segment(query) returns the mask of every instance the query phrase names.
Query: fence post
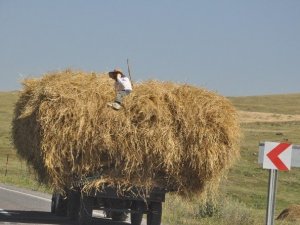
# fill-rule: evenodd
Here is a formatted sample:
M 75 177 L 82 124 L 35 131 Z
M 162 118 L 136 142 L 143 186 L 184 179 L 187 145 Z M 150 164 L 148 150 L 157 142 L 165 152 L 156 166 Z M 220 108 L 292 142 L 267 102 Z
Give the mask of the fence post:
M 6 177 L 7 173 L 8 165 L 9 154 L 7 154 L 6 166 L 5 175 Z

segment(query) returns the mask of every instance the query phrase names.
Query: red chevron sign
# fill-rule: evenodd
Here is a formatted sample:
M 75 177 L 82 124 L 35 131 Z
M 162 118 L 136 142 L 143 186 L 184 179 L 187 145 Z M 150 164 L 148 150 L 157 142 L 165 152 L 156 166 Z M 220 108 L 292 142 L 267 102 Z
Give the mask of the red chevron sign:
M 284 143 L 266 142 L 265 144 L 265 148 L 264 152 L 265 156 L 264 159 L 263 168 L 270 169 L 275 169 L 285 171 L 290 170 L 291 164 L 291 159 L 292 145 L 288 143 Z

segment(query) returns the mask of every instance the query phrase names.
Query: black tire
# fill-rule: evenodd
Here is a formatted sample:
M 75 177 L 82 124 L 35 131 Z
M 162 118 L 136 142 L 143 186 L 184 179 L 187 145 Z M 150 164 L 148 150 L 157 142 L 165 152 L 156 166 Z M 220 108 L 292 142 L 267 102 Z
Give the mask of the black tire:
M 55 215 L 60 216 L 67 216 L 67 203 L 68 201 L 66 197 L 61 194 L 57 193 L 54 193 L 53 196 L 54 200 L 51 201 L 55 204 L 51 205 L 51 211 L 53 211 Z
M 75 220 L 78 219 L 79 212 L 80 208 L 80 191 L 70 190 L 68 194 L 68 200 L 67 215 L 71 220 Z
M 140 211 L 138 212 L 131 212 L 131 225 L 141 225 L 142 219 L 143 219 L 143 215 L 142 211 L 144 207 L 144 203 L 140 201 L 133 201 L 132 203 L 131 210 L 136 211 Z
M 116 199 L 110 199 L 109 202 L 110 206 L 112 209 L 110 213 L 110 215 L 112 219 L 112 221 L 126 221 L 127 217 L 127 213 L 125 212 L 121 212 L 124 208 L 124 210 L 127 209 L 126 203 L 127 202 L 122 200 Z M 120 210 L 118 211 L 114 211 L 114 209 L 116 210 Z
M 111 210 L 104 210 L 105 218 L 112 218 Z
M 53 192 L 51 202 L 51 213 L 54 214 L 55 214 L 55 208 L 56 202 L 55 195 Z
M 147 215 L 147 225 L 159 225 L 161 224 L 162 210 L 162 202 L 151 202 L 149 207 L 149 211 Z
M 78 223 L 79 221 L 79 225 L 87 225 L 91 224 L 92 220 L 92 215 L 94 204 L 94 198 L 89 196 L 81 196 L 80 201 L 80 205 L 79 218 Z
M 122 221 L 120 222 L 126 221 L 127 217 L 127 213 L 123 212 L 116 212 L 112 211 L 111 214 L 112 221 Z

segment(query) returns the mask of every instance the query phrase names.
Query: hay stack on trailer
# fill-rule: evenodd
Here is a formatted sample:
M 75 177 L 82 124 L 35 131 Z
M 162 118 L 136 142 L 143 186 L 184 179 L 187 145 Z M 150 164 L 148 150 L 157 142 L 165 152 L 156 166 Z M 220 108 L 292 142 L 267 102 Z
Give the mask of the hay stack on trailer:
M 156 186 L 168 188 L 183 194 L 192 193 L 201 193 L 207 183 L 218 183 L 220 178 L 238 156 L 239 126 L 237 113 L 231 104 L 227 99 L 212 92 L 188 85 L 175 84 L 170 82 L 148 81 L 135 85 L 134 92 L 125 98 L 123 110 L 115 111 L 105 104 L 114 99 L 113 81 L 105 74 L 86 73 L 78 71 L 65 70 L 61 72 L 49 73 L 38 79 L 27 79 L 23 82 L 24 88 L 16 105 L 13 123 L 13 140 L 18 153 L 23 158 L 33 167 L 41 181 L 54 187 L 62 189 L 71 185 L 75 178 L 102 173 L 89 187 L 99 187 L 103 184 L 110 184 L 118 186 L 122 189 L 134 186 L 150 188 Z

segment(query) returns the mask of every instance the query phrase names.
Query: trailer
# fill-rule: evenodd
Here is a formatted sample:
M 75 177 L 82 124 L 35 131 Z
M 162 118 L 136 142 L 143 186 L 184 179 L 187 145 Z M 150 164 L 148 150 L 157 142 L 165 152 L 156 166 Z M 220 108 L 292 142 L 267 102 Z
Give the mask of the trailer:
M 57 192 L 53 192 L 51 204 L 51 213 L 61 216 L 67 216 L 73 220 L 78 220 L 78 225 L 87 225 L 92 223 L 93 217 L 93 210 L 101 210 L 104 212 L 105 218 L 109 218 L 113 221 L 125 221 L 130 214 L 130 221 L 132 225 L 141 225 L 144 213 L 147 215 L 147 225 L 161 225 L 162 209 L 162 204 L 165 200 L 166 189 L 160 188 L 154 188 L 150 191 L 142 190 L 139 188 L 133 188 L 120 194 L 115 187 L 108 186 L 104 187 L 99 190 L 95 189 L 88 192 L 83 192 L 80 186 L 65 189 L 64 193 Z

